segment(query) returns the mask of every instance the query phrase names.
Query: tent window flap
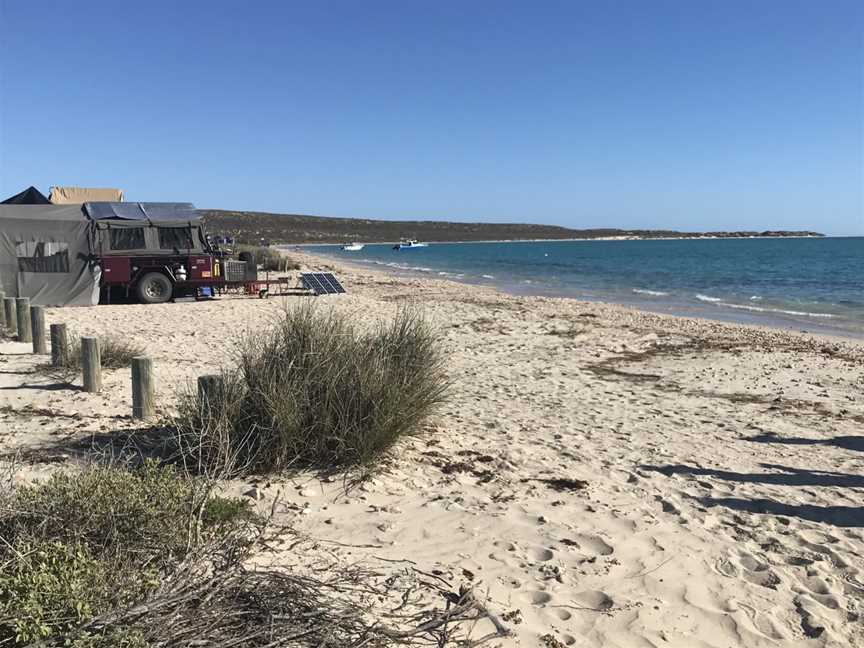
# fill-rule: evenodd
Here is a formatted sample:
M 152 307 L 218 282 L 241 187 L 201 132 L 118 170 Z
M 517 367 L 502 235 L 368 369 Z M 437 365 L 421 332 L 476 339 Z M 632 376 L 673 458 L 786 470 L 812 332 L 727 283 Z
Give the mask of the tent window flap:
M 22 241 L 16 243 L 16 254 L 18 262 L 19 271 L 23 272 L 44 273 L 69 273 L 69 264 L 68 243 L 55 241 Z
M 183 250 L 192 248 L 193 244 L 189 228 L 187 227 L 158 227 L 159 241 L 159 245 L 161 249 L 172 249 Z
M 109 242 L 111 250 L 135 250 L 142 249 L 146 247 L 145 241 L 144 228 L 120 228 L 109 230 Z

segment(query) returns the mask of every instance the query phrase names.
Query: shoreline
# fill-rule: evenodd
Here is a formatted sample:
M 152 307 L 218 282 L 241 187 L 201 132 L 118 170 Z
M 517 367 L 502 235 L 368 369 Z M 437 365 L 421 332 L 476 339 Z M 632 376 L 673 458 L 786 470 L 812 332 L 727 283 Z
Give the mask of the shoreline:
M 827 338 L 859 343 L 864 342 L 864 331 L 852 331 L 837 328 L 814 321 L 805 323 L 791 318 L 785 319 L 780 315 L 763 314 L 747 316 L 747 311 L 734 309 L 731 313 L 720 312 L 701 314 L 688 313 L 682 305 L 657 303 L 656 309 L 649 308 L 650 304 L 621 301 L 609 301 L 601 297 L 590 299 L 561 292 L 538 292 L 527 287 L 523 290 L 520 284 L 511 284 L 493 279 L 470 281 L 451 274 L 443 276 L 406 268 L 368 263 L 301 249 L 298 253 L 312 256 L 321 263 L 340 263 L 357 271 L 379 272 L 385 275 L 433 281 L 448 281 L 457 285 L 488 288 L 505 295 L 517 297 L 542 297 L 556 299 L 566 299 L 587 304 L 600 304 L 631 309 L 640 313 L 698 320 L 735 326 L 757 327 L 779 332 L 803 335 L 819 335 Z M 299 250 L 274 247 L 287 256 L 297 255 Z M 709 301 L 703 309 L 711 307 Z M 756 319 L 766 320 L 761 322 Z
M 782 236 L 709 236 L 675 237 L 603 237 L 581 238 L 545 238 L 523 239 L 494 239 L 446 241 L 427 240 L 422 242 L 435 245 L 450 244 L 497 243 L 526 243 L 549 242 L 604 241 L 619 241 L 688 240 L 728 240 L 771 239 L 812 239 L 835 238 L 859 238 L 863 235 L 843 235 L 839 236 L 827 235 L 786 235 Z M 280 249 L 287 247 L 308 247 L 341 246 L 344 242 L 314 243 L 282 243 L 274 244 L 273 247 Z M 362 244 L 367 245 L 396 245 L 402 241 L 376 241 Z

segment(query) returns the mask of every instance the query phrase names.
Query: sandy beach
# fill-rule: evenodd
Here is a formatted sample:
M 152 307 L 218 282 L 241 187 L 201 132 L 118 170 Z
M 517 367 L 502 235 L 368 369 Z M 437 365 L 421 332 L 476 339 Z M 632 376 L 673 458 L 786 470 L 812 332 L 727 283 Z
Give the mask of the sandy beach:
M 422 435 L 397 446 L 372 478 L 346 492 L 342 482 L 308 473 L 228 484 L 227 491 L 242 495 L 254 485 L 262 496 L 255 505 L 268 510 L 279 492 L 278 519 L 293 524 L 341 559 L 393 566 L 403 561 L 452 581 L 471 583 L 514 632 L 500 646 L 671 647 L 864 646 L 864 342 L 646 313 L 623 307 L 558 298 L 511 296 L 484 287 L 393 275 L 291 252 L 306 267 L 335 269 L 349 293 L 324 297 L 228 297 L 210 302 L 47 309 L 47 323 L 65 322 L 80 334 L 121 334 L 143 346 L 155 362 L 159 410 L 170 413 L 176 390 L 227 363 L 236 336 L 259 328 L 286 308 L 309 298 L 368 322 L 390 316 L 406 303 L 420 306 L 441 332 L 453 385 L 452 396 Z M 129 370 L 106 371 L 103 393 L 91 394 L 59 384 L 33 370 L 45 358 L 31 355 L 29 343 L 0 342 L 0 449 L 7 461 L 17 457 L 17 481 L 30 481 L 85 461 L 91 438 L 133 430 Z M 298 561 L 287 553 L 272 560 Z

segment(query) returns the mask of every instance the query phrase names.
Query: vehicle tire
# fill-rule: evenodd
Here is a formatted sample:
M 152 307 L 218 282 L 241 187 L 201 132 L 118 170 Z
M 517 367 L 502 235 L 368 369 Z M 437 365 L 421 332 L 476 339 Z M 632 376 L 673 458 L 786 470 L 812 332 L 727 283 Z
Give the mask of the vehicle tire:
M 173 286 L 171 280 L 164 274 L 157 272 L 152 272 L 144 275 L 138 282 L 136 288 L 137 297 L 141 303 L 154 304 L 167 302 L 171 299 L 173 291 Z

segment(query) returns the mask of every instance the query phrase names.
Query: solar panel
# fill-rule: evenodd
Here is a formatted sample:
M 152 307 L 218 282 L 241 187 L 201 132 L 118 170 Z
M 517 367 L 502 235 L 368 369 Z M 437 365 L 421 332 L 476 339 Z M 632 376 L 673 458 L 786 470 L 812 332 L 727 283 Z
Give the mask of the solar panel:
M 339 281 L 335 277 L 332 273 L 301 273 L 301 280 L 305 288 L 309 289 L 316 295 L 345 293 L 346 291 Z
M 332 273 L 323 273 L 323 278 L 327 281 L 329 285 L 333 290 L 334 293 L 346 293 L 345 289 Z
M 314 274 L 310 273 L 305 273 L 300 276 L 304 287 L 305 287 L 313 292 L 315 295 L 326 294 L 326 292 Z
M 310 290 L 316 295 L 324 294 L 324 292 L 320 283 L 315 276 L 311 273 L 305 273 L 301 275 L 301 279 L 304 286 L 305 287 Z

